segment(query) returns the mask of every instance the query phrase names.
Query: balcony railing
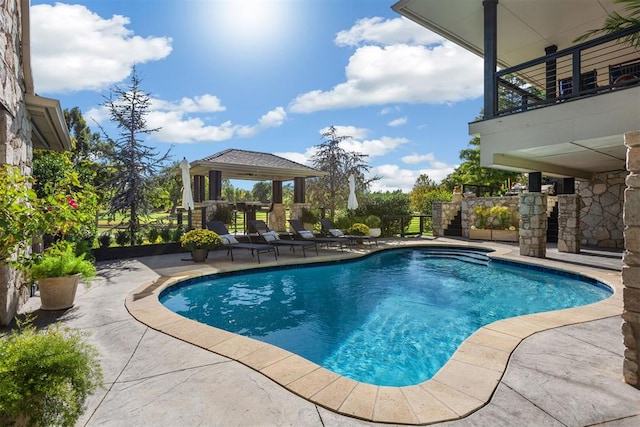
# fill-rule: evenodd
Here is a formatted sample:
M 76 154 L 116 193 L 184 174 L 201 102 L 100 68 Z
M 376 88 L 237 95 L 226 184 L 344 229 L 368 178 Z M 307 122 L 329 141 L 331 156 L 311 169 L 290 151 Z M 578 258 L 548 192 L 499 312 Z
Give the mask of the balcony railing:
M 552 105 L 557 103 L 610 92 L 612 90 L 625 88 L 640 83 L 640 53 L 634 44 L 629 42 L 629 36 L 640 32 L 640 25 L 619 32 L 594 39 L 567 49 L 561 50 L 515 66 L 498 71 L 493 75 L 496 93 L 484 94 L 491 97 L 492 111 L 485 111 L 485 119 L 517 113 Z M 572 84 L 578 80 L 580 84 Z

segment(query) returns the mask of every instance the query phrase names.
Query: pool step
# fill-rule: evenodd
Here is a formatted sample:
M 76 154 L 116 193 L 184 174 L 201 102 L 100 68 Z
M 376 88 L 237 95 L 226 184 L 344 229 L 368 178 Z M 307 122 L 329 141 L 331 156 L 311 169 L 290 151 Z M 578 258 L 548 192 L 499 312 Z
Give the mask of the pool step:
M 459 249 L 437 248 L 439 249 L 430 249 L 425 251 L 429 257 L 436 258 L 445 258 L 456 259 L 465 262 L 487 266 L 490 260 L 486 253 L 488 252 Z

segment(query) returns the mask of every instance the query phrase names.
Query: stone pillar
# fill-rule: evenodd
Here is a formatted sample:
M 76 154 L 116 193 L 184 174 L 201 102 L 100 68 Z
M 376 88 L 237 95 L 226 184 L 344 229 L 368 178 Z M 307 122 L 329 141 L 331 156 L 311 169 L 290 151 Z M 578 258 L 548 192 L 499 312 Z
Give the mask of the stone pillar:
M 440 237 L 444 236 L 443 211 L 443 202 L 434 202 L 432 205 L 432 219 L 433 237 Z
M 624 201 L 623 219 L 625 225 L 624 234 L 625 248 L 622 273 L 624 310 L 622 316 L 623 320 L 622 329 L 625 347 L 623 367 L 624 380 L 629 384 L 640 389 L 640 131 L 633 131 L 625 134 L 624 139 L 627 150 L 627 169 L 629 173 L 626 179 L 626 186 Z
M 547 215 L 547 195 L 539 193 L 524 193 L 520 195 L 520 223 L 519 227 L 520 245 L 520 255 L 542 258 L 546 256 Z
M 581 234 L 580 229 L 580 213 L 581 205 L 579 196 L 574 194 L 557 195 L 558 205 L 558 240 L 557 247 L 559 252 L 580 253 Z
M 273 203 L 273 210 L 269 213 L 268 218 L 268 227 L 272 230 L 279 232 L 286 231 L 286 221 L 285 208 L 284 204 L 280 203 Z

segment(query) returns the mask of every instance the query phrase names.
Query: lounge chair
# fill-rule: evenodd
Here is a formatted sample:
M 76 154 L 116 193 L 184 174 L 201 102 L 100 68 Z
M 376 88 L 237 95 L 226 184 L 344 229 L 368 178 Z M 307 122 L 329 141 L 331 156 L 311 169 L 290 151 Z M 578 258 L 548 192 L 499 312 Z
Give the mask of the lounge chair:
M 338 244 L 341 250 L 343 250 L 343 246 L 349 246 L 350 243 L 348 239 L 343 238 L 339 237 L 320 237 L 316 236 L 310 231 L 305 229 L 302 221 L 298 220 L 289 220 L 294 236 L 304 240 L 308 240 L 326 244 L 328 249 L 330 244 L 334 243 Z
M 269 230 L 265 222 L 261 220 L 251 220 L 249 223 L 251 231 L 255 232 L 269 244 L 277 247 L 284 246 L 289 246 L 290 249 L 295 252 L 296 247 L 302 248 L 303 256 L 306 257 L 306 249 L 313 247 L 318 255 L 317 243 L 313 241 L 286 239 L 281 239 L 279 234 L 277 232 Z
M 207 228 L 217 233 L 222 239 L 223 246 L 228 249 L 228 253 L 231 257 L 232 261 L 234 261 L 233 253 L 233 249 L 246 249 L 251 251 L 252 259 L 256 254 L 259 265 L 260 263 L 260 253 L 273 252 L 276 260 L 277 260 L 277 248 L 274 246 L 269 244 L 249 243 L 242 243 L 237 240 L 234 235 L 231 234 L 224 223 L 220 221 L 210 221 L 205 224 Z
M 378 243 L 377 237 L 371 236 L 345 235 L 341 230 L 336 228 L 328 218 L 322 218 L 320 221 L 322 229 L 323 234 L 330 237 L 339 237 L 348 239 L 351 243 L 355 243 L 359 241 L 363 242 L 366 241 L 370 244 L 374 241 L 377 247 Z

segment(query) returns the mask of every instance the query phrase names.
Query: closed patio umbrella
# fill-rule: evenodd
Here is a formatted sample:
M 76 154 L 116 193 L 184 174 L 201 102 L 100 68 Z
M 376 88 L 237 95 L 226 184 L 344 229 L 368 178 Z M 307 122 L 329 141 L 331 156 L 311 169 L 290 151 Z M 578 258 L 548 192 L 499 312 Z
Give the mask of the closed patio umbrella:
M 182 206 L 186 211 L 194 209 L 194 202 L 192 193 L 191 189 L 190 178 L 190 163 L 184 158 L 180 163 L 180 167 L 182 171 L 182 181 L 183 185 L 182 202 Z
M 355 177 L 352 173 L 349 177 L 349 191 L 348 202 L 347 206 L 349 210 L 356 210 L 358 207 L 358 203 L 355 192 Z

